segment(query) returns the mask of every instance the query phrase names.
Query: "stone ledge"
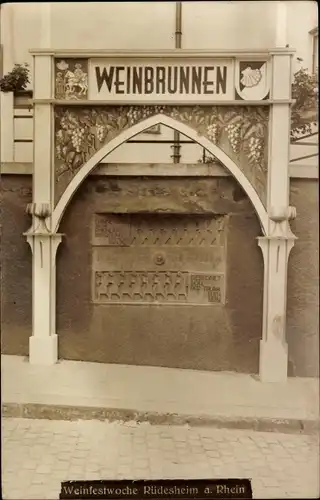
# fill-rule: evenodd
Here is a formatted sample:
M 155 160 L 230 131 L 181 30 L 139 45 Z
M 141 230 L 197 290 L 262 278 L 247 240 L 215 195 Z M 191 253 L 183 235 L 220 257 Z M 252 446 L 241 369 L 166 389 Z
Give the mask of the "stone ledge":
M 93 171 L 89 176 L 147 176 L 186 176 L 199 177 L 204 176 L 221 177 L 230 176 L 229 172 L 221 166 L 217 164 L 150 164 L 138 163 L 134 164 L 118 163 L 110 164 L 101 162 L 100 166 Z M 33 175 L 33 162 L 1 162 L 1 175 Z M 297 165 L 289 164 L 289 174 L 290 178 L 312 179 L 317 180 L 319 179 L 318 165 Z
M 29 403 L 2 403 L 2 418 L 21 418 L 74 421 L 75 420 L 90 420 L 131 422 L 133 421 L 137 423 L 147 422 L 153 425 L 172 425 L 176 426 L 187 425 L 194 427 L 211 427 L 233 429 L 253 430 L 260 432 L 275 432 L 293 434 L 312 434 L 319 433 L 320 427 L 320 421 L 316 419 L 311 420 L 288 419 L 228 417 L 222 416 L 217 417 L 206 415 L 191 415 L 172 413 L 145 412 L 132 409 L 93 407 L 60 405 L 52 405 Z

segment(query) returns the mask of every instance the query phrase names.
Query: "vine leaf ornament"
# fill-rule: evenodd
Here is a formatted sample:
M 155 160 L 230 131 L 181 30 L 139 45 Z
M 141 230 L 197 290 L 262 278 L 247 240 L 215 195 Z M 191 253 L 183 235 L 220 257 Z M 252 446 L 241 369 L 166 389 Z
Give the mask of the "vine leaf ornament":
M 227 107 L 189 106 L 174 107 L 170 106 L 109 106 L 81 107 L 56 106 L 55 115 L 56 183 L 58 197 L 62 194 L 63 190 L 80 168 L 101 148 L 124 130 L 156 114 L 162 113 L 194 129 L 198 134 L 206 137 L 225 152 L 239 167 L 247 176 L 257 191 L 263 201 L 265 199 L 267 163 L 266 152 L 268 124 L 269 117 L 267 108 L 255 109 L 239 106 L 235 109 Z
M 69 65 L 65 62 L 67 61 L 62 60 L 56 64 L 57 68 L 61 71 L 67 71 L 65 70 L 69 69 Z

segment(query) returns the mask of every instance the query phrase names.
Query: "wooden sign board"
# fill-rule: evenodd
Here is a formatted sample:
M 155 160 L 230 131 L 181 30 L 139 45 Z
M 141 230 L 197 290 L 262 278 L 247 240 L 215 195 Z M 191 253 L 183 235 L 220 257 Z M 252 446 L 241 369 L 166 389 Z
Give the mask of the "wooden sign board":
M 197 60 L 183 61 L 168 60 L 162 59 L 146 61 L 132 61 L 97 59 L 92 59 L 88 64 L 89 100 L 118 101 L 136 101 L 151 102 L 162 101 L 175 102 L 184 101 L 188 99 L 201 102 L 211 100 L 220 101 L 233 99 L 233 60 L 215 60 L 202 61 Z

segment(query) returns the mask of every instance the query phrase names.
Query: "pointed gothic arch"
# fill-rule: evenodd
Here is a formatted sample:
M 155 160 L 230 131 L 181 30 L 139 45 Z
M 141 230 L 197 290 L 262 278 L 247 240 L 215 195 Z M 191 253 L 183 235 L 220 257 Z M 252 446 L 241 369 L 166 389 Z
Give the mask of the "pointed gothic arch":
M 197 131 L 173 118 L 163 114 L 157 114 L 124 130 L 116 137 L 106 144 L 89 159 L 80 169 L 66 188 L 58 202 L 51 216 L 51 226 L 53 232 L 57 232 L 64 213 L 73 196 L 84 180 L 97 166 L 106 156 L 134 136 L 155 125 L 160 124 L 176 130 L 204 148 L 212 155 L 217 158 L 237 181 L 248 196 L 256 212 L 260 222 L 263 234 L 267 234 L 268 220 L 268 214 L 262 202 L 254 188 L 245 175 L 231 158 L 217 146 L 208 139 L 202 135 L 198 135 Z

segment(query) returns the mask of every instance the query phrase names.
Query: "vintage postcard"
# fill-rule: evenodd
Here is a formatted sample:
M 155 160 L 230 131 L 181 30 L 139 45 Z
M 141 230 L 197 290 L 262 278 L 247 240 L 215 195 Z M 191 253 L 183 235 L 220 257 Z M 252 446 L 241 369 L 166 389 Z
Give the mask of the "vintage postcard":
M 2 427 L 2 493 L 4 499 L 173 498 L 315 498 L 319 496 L 319 398 L 318 77 L 318 23 L 316 2 L 308 1 L 69 2 L 1 4 L 0 116 L 1 120 L 1 265 Z

